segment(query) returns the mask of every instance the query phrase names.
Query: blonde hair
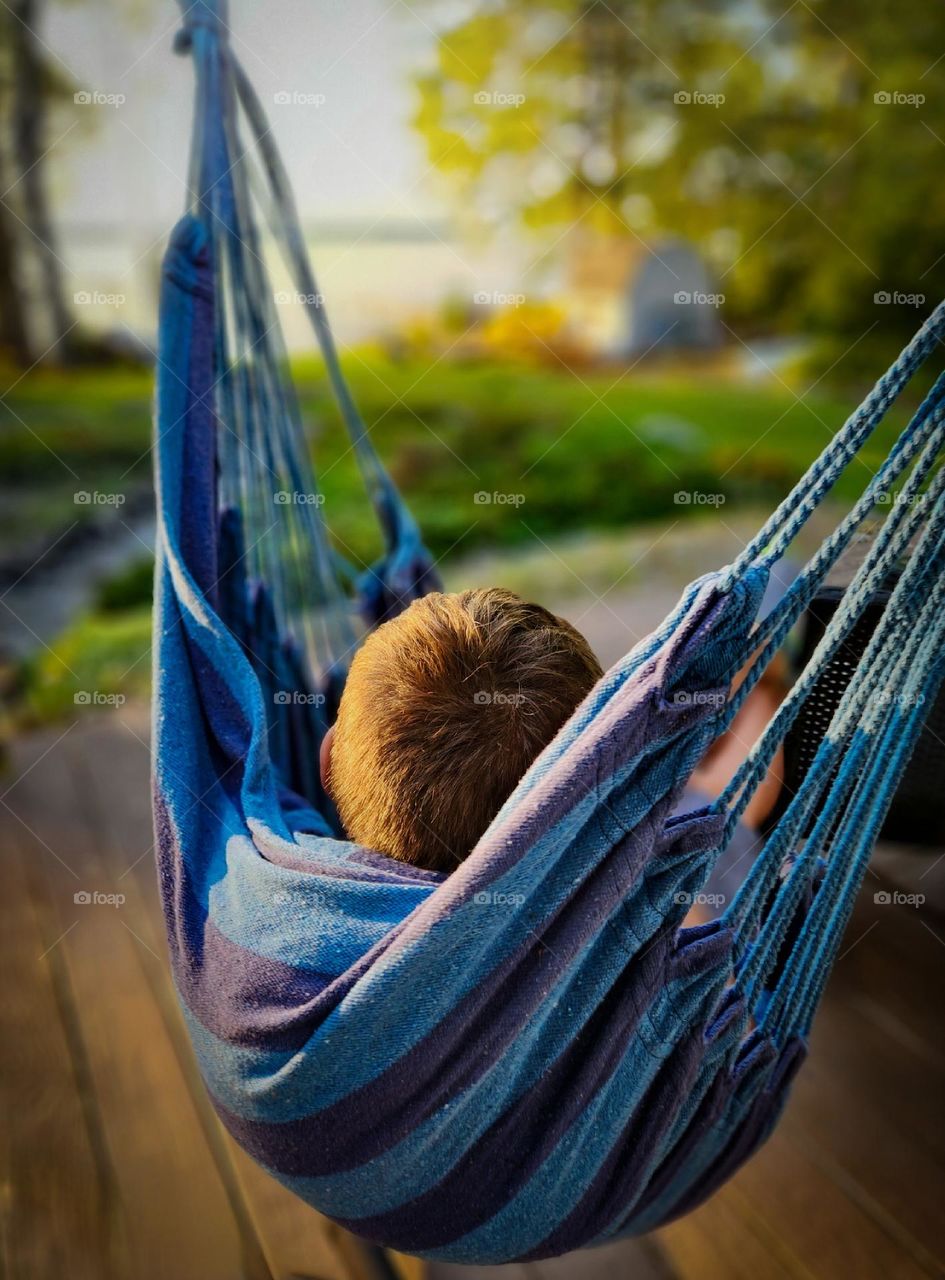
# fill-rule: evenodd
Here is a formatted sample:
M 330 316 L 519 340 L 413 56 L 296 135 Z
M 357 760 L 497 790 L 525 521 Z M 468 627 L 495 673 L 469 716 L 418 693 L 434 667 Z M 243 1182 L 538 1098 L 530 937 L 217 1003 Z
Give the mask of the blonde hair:
M 504 589 L 476 589 L 457 594 L 429 593 L 368 637 L 352 663 L 336 723 L 331 758 L 331 791 L 348 838 L 411 864 L 449 872 L 468 855 L 518 781 L 601 676 L 601 668 L 586 641 L 568 622 Z

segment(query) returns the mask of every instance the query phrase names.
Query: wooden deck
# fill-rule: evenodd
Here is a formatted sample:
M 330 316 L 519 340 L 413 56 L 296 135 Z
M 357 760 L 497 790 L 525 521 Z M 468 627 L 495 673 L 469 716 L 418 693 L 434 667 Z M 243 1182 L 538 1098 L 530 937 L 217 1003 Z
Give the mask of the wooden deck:
M 223 1132 L 203 1094 L 170 984 L 154 877 L 148 795 L 149 746 L 145 713 L 128 710 L 28 738 L 14 748 L 0 785 L 4 870 L 0 964 L 4 985 L 4 1028 L 0 1040 L 2 1273 L 17 1280 L 258 1280 L 309 1277 L 337 1280 L 383 1275 L 383 1261 L 294 1199 L 240 1153 Z M 468 1269 L 438 1265 L 427 1270 L 431 1280 L 485 1274 L 517 1280 L 604 1276 L 652 1280 L 729 1280 L 786 1277 L 872 1279 L 945 1276 L 945 1053 L 942 991 L 945 972 L 945 921 L 910 907 L 874 902 L 875 878 L 865 887 L 813 1037 L 812 1052 L 778 1132 L 761 1154 L 703 1209 L 644 1240 L 527 1267 Z M 81 893 L 124 895 L 120 906 L 75 901 Z M 419 1265 L 392 1259 L 400 1273 L 423 1274 Z M 929 884 L 944 871 L 929 862 Z

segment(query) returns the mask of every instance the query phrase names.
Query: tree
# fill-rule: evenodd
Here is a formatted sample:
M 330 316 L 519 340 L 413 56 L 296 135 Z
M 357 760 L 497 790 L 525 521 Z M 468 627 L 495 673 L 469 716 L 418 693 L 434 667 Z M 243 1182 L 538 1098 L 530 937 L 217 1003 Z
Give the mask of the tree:
M 0 202 L 0 354 L 8 353 L 17 364 L 25 366 L 33 362 L 33 349 L 29 335 L 25 291 L 18 267 L 17 240 L 14 219 L 7 206 Z M 0 189 L 6 192 L 11 184 L 10 174 L 4 153 L 0 148 Z
M 75 86 L 47 54 L 38 36 L 42 0 L 11 0 L 0 8 L 0 30 L 3 36 L 0 69 L 0 345 L 21 364 L 29 364 L 44 354 L 53 359 L 68 359 L 74 345 L 69 337 L 74 325 L 67 305 L 46 184 L 47 129 L 50 110 L 63 102 L 72 103 Z
M 43 54 L 36 32 L 40 7 L 39 0 L 11 0 L 13 57 L 12 132 L 26 221 L 34 238 L 34 252 L 39 265 L 42 288 L 52 330 L 51 350 L 57 355 L 64 355 L 69 332 L 73 326 L 65 300 L 59 259 L 55 247 L 55 235 L 47 197 L 44 165 L 47 94 L 51 87 Z
M 464 209 L 491 223 L 502 213 L 552 240 L 573 223 L 650 241 L 670 232 L 696 241 L 722 279 L 729 317 L 746 325 L 855 335 L 876 318 L 874 295 L 925 296 L 928 306 L 945 292 L 945 240 L 938 176 L 945 140 L 945 101 L 932 92 L 932 69 L 945 27 L 938 11 L 921 0 L 880 0 L 868 6 L 844 0 L 795 4 L 734 0 L 482 0 L 472 15 L 441 28 L 434 69 L 417 77 L 419 104 L 415 120 L 433 163 Z M 882 316 L 887 325 L 915 328 L 917 307 L 893 304 Z

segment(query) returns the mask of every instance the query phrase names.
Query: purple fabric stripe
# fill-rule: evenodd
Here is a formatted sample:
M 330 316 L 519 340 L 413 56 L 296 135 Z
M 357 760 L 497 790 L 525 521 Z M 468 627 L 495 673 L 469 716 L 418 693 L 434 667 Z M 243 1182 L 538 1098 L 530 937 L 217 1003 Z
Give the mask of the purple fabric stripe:
M 663 985 L 673 938 L 668 930 L 662 933 L 643 958 L 638 958 L 631 971 L 620 977 L 582 1030 L 529 1091 L 516 1100 L 465 1154 L 441 1181 L 424 1194 L 388 1213 L 341 1222 L 356 1233 L 408 1252 L 435 1250 L 462 1237 L 497 1214 L 522 1188 L 563 1139 L 581 1113 L 614 1072 L 655 992 Z
M 665 985 L 675 960 L 675 930 L 668 924 L 616 982 L 589 1022 L 529 1091 L 511 1105 L 439 1183 L 423 1195 L 387 1214 L 344 1221 L 351 1230 L 409 1252 L 436 1250 L 461 1238 L 493 1218 L 522 1188 L 558 1146 L 622 1060 L 640 1019 Z M 678 1106 L 680 1071 L 672 1068 L 672 1081 L 657 1087 L 657 1099 L 665 1099 L 650 1117 L 648 1102 L 642 1106 L 643 1121 L 636 1117 L 629 1128 L 640 1127 L 637 1137 L 641 1143 L 657 1117 L 661 1127 L 652 1136 L 654 1144 L 675 1113 L 667 1101 L 673 1097 Z M 683 1051 L 694 1074 L 701 1056 L 701 1027 L 684 1050 L 674 1049 L 671 1058 Z M 729 938 L 719 935 L 716 946 L 705 948 L 701 960 L 707 969 L 718 963 L 720 949 L 728 950 Z M 636 1170 L 637 1148 L 623 1134 L 617 1148 Z M 665 1062 L 658 1068 L 656 1082 L 667 1069 Z M 655 1101 L 651 1087 L 649 1102 Z
M 703 1099 L 679 1140 L 652 1175 L 641 1195 L 632 1206 L 622 1206 L 622 1224 L 610 1232 L 610 1236 L 619 1236 L 630 1220 L 648 1212 L 650 1206 L 658 1201 L 689 1162 L 709 1130 L 718 1120 L 731 1095 L 731 1078 L 728 1072 L 719 1070 Z
M 705 1037 L 732 1025 L 741 1001 L 727 997 L 724 1010 L 704 1036 L 702 1027 L 695 1028 L 674 1050 L 671 1069 L 663 1071 L 630 1123 L 616 1140 L 610 1160 L 602 1169 L 575 1212 L 523 1260 L 557 1255 L 601 1236 L 621 1213 L 627 1222 L 652 1201 L 654 1184 L 667 1185 L 667 1165 L 676 1171 L 694 1151 L 693 1134 L 705 1134 L 727 1105 L 734 1091 L 768 1068 L 776 1055 L 769 1041 L 758 1036 L 750 1037 L 742 1049 L 751 1065 L 731 1072 L 722 1068 L 678 1147 L 643 1186 L 642 1179 L 653 1153 L 676 1118 L 680 1101 L 690 1093 L 705 1053 Z M 706 1189 L 700 1193 L 700 1201 L 712 1192 Z M 747 1157 L 742 1155 L 730 1172 Z M 677 1152 L 680 1146 L 685 1148 L 685 1156 Z M 725 1180 L 726 1172 L 714 1186 Z
M 646 1186 L 633 1205 L 623 1207 L 622 1220 L 606 1233 L 612 1237 L 618 1236 L 626 1227 L 627 1221 L 647 1212 L 651 1204 L 657 1201 L 686 1165 L 708 1131 L 717 1121 L 732 1094 L 733 1078 L 725 1058 L 720 1058 L 719 1069 L 680 1139 L 649 1178 Z M 713 1020 L 706 1029 L 704 1039 L 707 1044 L 735 1031 L 744 1010 L 744 1001 L 734 988 L 730 988 L 723 996 Z M 767 1062 L 771 1059 L 752 1054 L 755 1060 Z
M 388 873 L 389 878 L 408 880 L 435 885 L 445 881 L 445 874 L 401 862 L 382 853 L 362 846 L 353 846 L 348 855 L 349 861 L 361 863 L 368 867 Z
M 187 382 L 191 401 L 182 431 L 180 538 L 181 551 L 196 581 L 211 603 L 216 600 L 217 568 L 217 544 L 215 534 L 217 499 L 217 424 L 214 406 L 214 300 L 209 238 L 197 253 L 184 248 L 195 269 L 197 281 L 189 291 L 193 300 L 190 359 Z M 201 234 L 196 224 L 191 230 L 191 237 Z
M 169 934 L 172 965 L 178 992 L 192 1014 L 213 1034 L 234 1044 L 289 1051 L 298 1049 L 310 1038 L 313 1024 L 327 1014 L 325 995 L 333 977 L 258 956 L 225 937 L 211 921 L 194 894 L 163 797 L 156 791 L 153 803 L 160 855 L 160 882 Z
M 301 1047 L 403 930 L 403 923 L 392 926 L 385 937 L 342 974 L 325 984 L 326 975 L 268 960 L 225 938 L 212 924 L 191 885 L 188 867 L 163 795 L 155 787 L 153 803 L 161 891 L 175 981 L 191 1012 L 211 1031 L 232 1043 L 291 1052 Z M 188 835 L 194 842 L 220 840 L 220 829 L 202 830 L 202 821 L 212 824 L 212 814 L 203 815 L 195 803 Z M 276 999 L 255 1015 L 239 994 L 265 991 L 271 985 Z M 297 1016 L 293 1007 L 277 1020 L 273 1011 L 283 1003 L 279 992 L 293 990 L 301 1001 Z M 205 955 L 205 936 L 212 937 L 210 952 Z M 225 978 L 217 978 L 217 963 L 227 972 Z
M 210 920 L 206 918 L 200 954 L 191 953 L 184 963 L 175 964 L 175 979 L 186 1006 L 212 1034 L 235 1045 L 290 1052 L 300 1049 L 311 1037 L 313 1016 L 319 1007 L 319 999 L 332 983 L 333 975 L 305 971 L 280 961 L 253 955 L 224 936 Z
M 431 1032 L 381 1076 L 317 1114 L 275 1127 L 228 1114 L 223 1119 L 238 1141 L 274 1169 L 287 1176 L 315 1177 L 357 1168 L 393 1146 L 485 1074 L 512 1043 L 589 941 L 595 937 L 629 892 L 656 843 L 662 851 L 698 853 L 718 839 L 718 815 L 696 815 L 655 839 L 650 825 L 659 820 L 652 812 L 647 822 L 628 834 L 569 900 L 543 934 L 537 931 L 479 982 Z
M 761 1147 L 770 1135 L 784 1107 L 792 1082 L 806 1057 L 806 1047 L 800 1038 L 793 1038 L 785 1046 L 777 1060 L 770 1079 L 755 1098 L 741 1124 L 735 1129 L 727 1146 L 706 1171 L 687 1190 L 660 1225 L 686 1215 L 708 1199 Z M 769 1070 L 776 1054 L 771 1044 L 765 1041 L 766 1049 L 743 1078 L 736 1077 L 723 1098 L 723 1106 L 737 1089 L 751 1086 L 751 1080 L 757 1072 Z
M 545 1240 L 518 1259 L 523 1262 L 558 1255 L 587 1244 L 605 1230 L 619 1212 L 633 1203 L 639 1195 L 654 1152 L 675 1119 L 681 1099 L 687 1096 L 695 1081 L 703 1053 L 703 1027 L 697 1025 L 686 1032 L 663 1063 L 641 1102 L 622 1131 L 618 1134 L 608 1156 L 576 1207 Z

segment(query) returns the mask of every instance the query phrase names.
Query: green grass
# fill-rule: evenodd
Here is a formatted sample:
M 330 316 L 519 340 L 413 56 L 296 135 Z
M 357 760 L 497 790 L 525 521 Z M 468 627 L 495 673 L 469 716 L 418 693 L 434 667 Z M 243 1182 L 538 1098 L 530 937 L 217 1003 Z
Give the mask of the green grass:
M 772 504 L 780 499 L 841 424 L 852 405 L 839 396 L 815 394 L 802 403 L 777 382 L 746 386 L 703 375 L 652 374 L 619 378 L 619 371 L 569 373 L 560 369 L 505 364 L 392 362 L 375 351 L 347 363 L 353 390 L 379 450 L 413 507 L 435 554 L 493 544 L 511 545 L 531 537 L 587 527 L 612 528 L 683 511 L 673 499 L 678 492 L 723 493 L 728 503 Z M 0 406 L 0 470 L 12 488 L 0 525 L 0 539 L 7 541 L 29 531 L 48 536 L 92 510 L 73 503 L 75 491 L 127 492 L 147 486 L 150 475 L 150 374 L 124 370 L 30 374 Z M 298 362 L 297 383 L 326 499 L 325 513 L 341 544 L 362 561 L 377 551 L 376 535 L 354 462 L 317 364 Z M 892 426 L 885 426 L 863 456 L 874 467 L 891 439 Z M 476 502 L 476 493 L 520 495 L 520 504 Z M 867 474 L 855 466 L 851 490 Z
M 73 370 L 33 370 L 6 396 L 0 424 L 0 463 L 5 479 L 58 482 L 65 464 L 75 470 L 78 480 L 87 487 L 105 472 L 146 477 L 150 466 L 146 454 L 150 441 L 150 402 L 153 377 L 148 369 L 106 368 Z
M 802 404 L 781 385 L 747 386 L 713 378 L 619 377 L 613 372 L 580 375 L 525 367 L 442 364 L 431 371 L 377 360 L 350 368 L 355 392 L 379 450 L 411 504 L 437 556 L 461 543 L 463 550 L 493 544 L 507 544 L 581 528 L 621 528 L 639 521 L 687 512 L 676 499 L 678 493 L 723 494 L 727 504 L 773 505 L 781 499 L 842 423 L 851 406 L 839 397 L 815 394 Z M 370 521 L 361 501 L 353 459 L 340 436 L 314 369 L 302 366 L 298 378 L 304 409 L 323 425 L 315 438 L 329 522 L 362 558 L 370 536 Z M 875 469 L 893 436 L 893 424 L 886 424 L 863 456 L 866 465 Z M 840 495 L 856 492 L 868 473 L 856 464 Z M 519 505 L 476 502 L 480 493 L 518 495 Z
M 131 698 L 148 696 L 150 686 L 151 611 L 149 606 L 139 606 L 116 614 L 100 613 L 79 618 L 48 648 L 42 649 L 24 665 L 21 675 L 21 702 L 18 719 L 28 722 L 41 722 L 74 716 L 84 710 L 99 710 Z
M 622 532 L 640 522 L 713 513 L 712 505 L 677 502 L 678 493 L 721 494 L 726 514 L 740 508 L 769 509 L 781 499 L 849 413 L 850 400 L 835 394 L 813 394 L 801 402 L 778 382 L 744 385 L 714 377 L 653 372 L 620 378 L 618 370 L 572 373 L 542 367 L 503 364 L 394 362 L 375 351 L 347 363 L 352 388 L 380 452 L 405 494 L 436 556 L 496 555 L 586 533 L 588 540 L 579 574 L 593 576 L 596 561 L 619 563 Z M 0 473 L 7 477 L 0 501 L 0 543 L 44 544 L 92 509 L 74 502 L 75 491 L 126 492 L 146 490 L 150 477 L 150 373 L 124 369 L 29 374 L 0 405 Z M 21 674 L 26 717 L 45 721 L 97 703 L 74 701 L 82 692 L 130 697 L 148 690 L 150 564 L 141 560 L 104 585 L 90 615 L 76 620 L 52 647 L 27 663 Z M 378 552 L 378 537 L 354 461 L 318 366 L 310 361 L 296 364 L 297 386 L 325 497 L 325 515 L 346 554 L 363 564 Z M 875 470 L 902 420 L 901 414 L 882 427 L 863 455 L 866 465 Z M 838 489 L 841 500 L 859 491 L 869 473 L 855 462 Z M 476 501 L 480 493 L 516 497 L 516 502 Z M 526 555 L 520 562 L 529 584 L 536 569 Z
M 131 495 L 146 491 L 151 477 L 150 436 L 150 404 L 153 379 L 150 371 L 117 367 L 108 369 L 34 370 L 20 381 L 7 370 L 0 379 L 0 388 L 13 385 L 0 404 L 0 546 L 6 552 L 13 546 L 52 541 L 66 526 L 102 515 L 100 505 L 75 503 L 76 492 Z

